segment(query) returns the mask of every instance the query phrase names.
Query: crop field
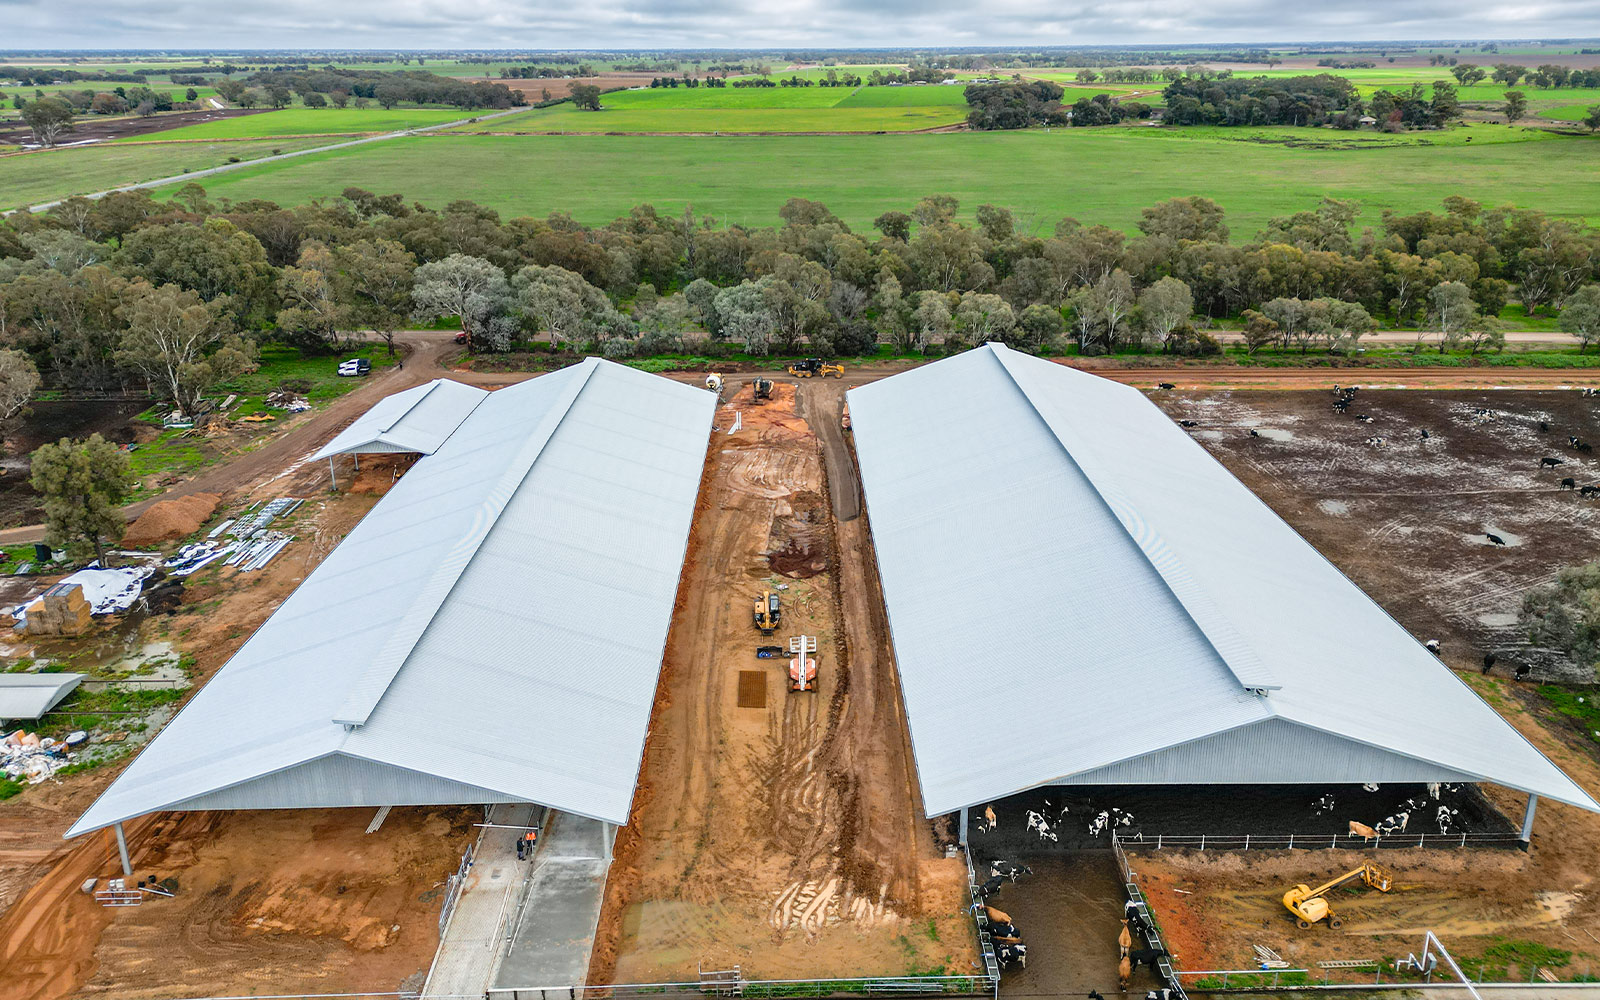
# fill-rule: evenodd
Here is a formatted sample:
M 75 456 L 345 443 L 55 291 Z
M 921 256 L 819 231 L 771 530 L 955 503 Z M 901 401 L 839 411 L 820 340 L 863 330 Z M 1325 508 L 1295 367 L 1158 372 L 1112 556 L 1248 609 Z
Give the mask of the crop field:
M 570 105 L 561 105 L 483 124 L 461 125 L 450 131 L 510 133 L 602 133 L 613 132 L 662 133 L 762 133 L 914 131 L 959 123 L 965 119 L 966 108 L 938 107 L 679 109 L 675 108 L 606 110 L 598 113 L 578 111 Z
M 80 148 L 68 148 L 0 156 L 0 210 L 9 210 L 73 195 L 90 193 L 126 184 L 222 165 L 232 158 L 247 159 L 323 145 L 328 140 L 303 138 L 298 139 L 211 143 L 121 145 L 116 143 Z
M 1565 104 L 1542 108 L 1536 108 L 1534 113 L 1544 118 L 1575 122 L 1580 121 L 1587 116 L 1591 108 L 1600 104 L 1600 93 L 1597 93 L 1593 104 L 1587 103 Z
M 387 110 L 380 108 L 358 109 L 288 109 L 186 126 L 158 134 L 161 140 L 197 140 L 242 139 L 276 136 L 379 133 L 458 120 L 471 114 L 456 109 L 402 108 Z
M 841 108 L 864 107 L 956 106 L 965 114 L 966 104 L 963 86 L 930 85 L 906 87 L 860 87 L 834 106 Z
M 956 124 L 965 119 L 967 108 L 960 88 L 932 85 L 919 87 L 657 88 L 605 94 L 600 112 L 580 111 L 569 103 L 539 109 L 484 125 L 462 125 L 452 131 L 511 133 L 579 132 L 738 133 L 913 131 Z
M 792 195 L 820 200 L 855 227 L 864 229 L 883 211 L 908 208 L 925 194 L 954 194 L 968 214 L 985 201 L 1011 208 L 1029 225 L 1045 230 L 1063 215 L 1132 230 L 1142 208 L 1169 197 L 1202 194 L 1223 204 L 1237 239 L 1252 236 L 1271 217 L 1313 207 L 1323 195 L 1357 200 L 1364 206 L 1359 225 L 1377 225 L 1384 208 L 1407 212 L 1438 207 L 1442 199 L 1455 193 L 1496 205 L 1511 202 L 1566 217 L 1600 219 L 1600 139 L 1478 124 L 1447 132 L 1397 136 L 1312 129 L 1116 129 L 889 136 L 701 137 L 679 136 L 430 136 L 320 153 L 205 179 L 213 195 L 296 204 L 335 194 L 350 183 L 439 205 L 457 198 L 472 199 L 514 217 L 567 210 L 584 223 L 603 223 L 646 201 L 671 214 L 687 204 L 720 220 L 756 225 L 776 224 L 778 208 Z

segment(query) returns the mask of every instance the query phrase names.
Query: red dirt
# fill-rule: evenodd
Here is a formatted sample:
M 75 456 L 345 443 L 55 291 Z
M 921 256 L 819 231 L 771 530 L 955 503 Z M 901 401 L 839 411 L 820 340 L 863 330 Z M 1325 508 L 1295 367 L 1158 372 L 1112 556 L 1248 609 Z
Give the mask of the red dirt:
M 823 493 L 827 490 L 817 437 L 795 411 L 796 387 L 781 384 L 769 404 L 752 406 L 746 386 L 733 382 L 713 435 L 633 814 L 620 834 L 590 971 L 591 982 L 684 981 L 705 968 L 741 967 L 746 978 L 798 978 L 900 973 L 943 967 L 966 973 L 975 953 L 962 909 L 965 867 L 942 857 L 920 809 L 865 520 L 833 524 Z M 818 637 L 819 690 L 814 694 L 791 694 L 776 661 L 757 660 L 752 648 L 801 633 Z M 791 550 L 797 511 L 804 511 L 804 544 L 824 566 L 786 579 L 767 564 L 775 537 Z M 749 607 L 755 590 L 783 583 L 784 628 L 766 639 L 751 627 Z M 759 669 L 769 673 L 765 708 L 738 707 L 739 673 Z M 742 410 L 742 430 L 731 435 L 732 409 Z
M 202 492 L 156 503 L 129 526 L 122 539 L 122 545 L 129 547 L 143 547 L 183 538 L 199 530 L 212 515 L 220 501 L 219 494 Z

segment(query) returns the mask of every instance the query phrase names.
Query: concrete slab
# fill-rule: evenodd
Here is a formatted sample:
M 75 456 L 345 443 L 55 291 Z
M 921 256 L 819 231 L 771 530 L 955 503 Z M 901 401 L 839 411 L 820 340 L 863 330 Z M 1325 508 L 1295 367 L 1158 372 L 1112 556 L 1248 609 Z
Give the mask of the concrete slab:
M 526 862 L 517 861 L 515 849 L 520 830 L 485 828 L 478 842 L 474 863 L 442 940 L 422 996 L 429 997 L 481 996 L 490 983 L 524 880 Z M 493 808 L 490 820 L 496 824 L 525 825 L 533 821 L 536 806 L 501 804 Z
M 541 838 L 508 949 L 495 976 L 495 988 L 577 985 L 585 983 L 606 880 L 607 828 L 600 822 L 569 814 L 554 814 Z

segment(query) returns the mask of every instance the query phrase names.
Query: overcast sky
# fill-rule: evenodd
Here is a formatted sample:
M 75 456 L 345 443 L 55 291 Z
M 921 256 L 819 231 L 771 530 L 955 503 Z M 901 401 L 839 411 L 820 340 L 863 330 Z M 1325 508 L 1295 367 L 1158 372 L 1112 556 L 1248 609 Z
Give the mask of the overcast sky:
M 1013 0 L 586 0 L 564 5 L 535 0 L 109 0 L 0 0 L 0 48 L 605 48 L 1100 44 L 1559 37 L 1600 34 L 1600 0 L 1326 0 L 1316 3 L 1284 3 L 1277 0 L 1215 0 L 1199 3 L 1145 0 L 1088 0 L 1083 4 Z

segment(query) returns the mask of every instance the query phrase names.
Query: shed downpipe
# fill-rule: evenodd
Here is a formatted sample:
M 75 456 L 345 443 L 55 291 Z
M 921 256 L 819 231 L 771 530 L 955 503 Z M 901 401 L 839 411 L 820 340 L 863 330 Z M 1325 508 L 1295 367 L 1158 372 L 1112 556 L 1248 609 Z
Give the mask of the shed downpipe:
M 962 807 L 959 813 L 959 843 L 963 846 L 967 846 L 968 840 L 969 807 Z

